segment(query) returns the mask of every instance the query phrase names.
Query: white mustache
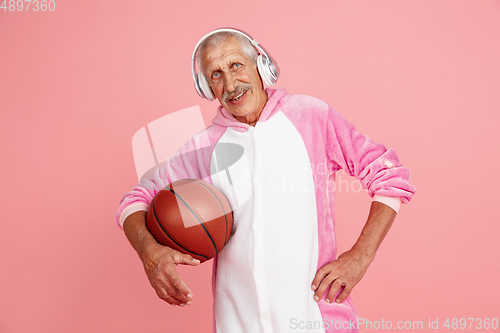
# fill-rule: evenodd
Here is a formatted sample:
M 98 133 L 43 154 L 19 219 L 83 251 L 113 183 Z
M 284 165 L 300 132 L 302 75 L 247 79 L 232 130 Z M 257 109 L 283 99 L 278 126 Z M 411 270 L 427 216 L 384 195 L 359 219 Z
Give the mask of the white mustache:
M 233 92 L 229 93 L 228 91 L 224 91 L 222 98 L 223 102 L 227 103 L 230 100 L 237 96 L 246 91 L 251 91 L 253 88 L 252 84 L 248 83 L 241 83 L 240 85 L 236 86 L 235 90 Z

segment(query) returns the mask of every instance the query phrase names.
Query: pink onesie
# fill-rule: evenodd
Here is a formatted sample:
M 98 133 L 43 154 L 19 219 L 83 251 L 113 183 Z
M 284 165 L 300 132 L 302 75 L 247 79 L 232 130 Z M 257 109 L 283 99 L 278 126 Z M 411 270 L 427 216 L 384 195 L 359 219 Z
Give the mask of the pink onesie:
M 220 189 L 228 198 L 233 208 L 235 221 L 233 237 L 213 261 L 214 331 L 225 333 L 252 332 L 357 332 L 357 314 L 350 297 L 340 304 L 328 304 L 323 299 L 316 303 L 310 286 L 317 270 L 337 257 L 336 246 L 333 191 L 334 187 L 333 173 L 341 169 L 358 179 L 371 196 L 399 197 L 403 203 L 409 202 L 416 189 L 409 184 L 410 170 L 401 165 L 394 151 L 372 141 L 366 136 L 360 133 L 336 111 L 323 101 L 304 95 L 291 95 L 282 89 L 266 89 L 269 99 L 255 127 L 240 122 L 220 106 L 211 126 L 192 138 L 149 179 L 144 179 L 123 197 L 115 218 L 122 225 L 126 217 L 137 210 L 145 210 L 156 193 L 169 183 L 178 179 L 191 178 L 203 179 Z

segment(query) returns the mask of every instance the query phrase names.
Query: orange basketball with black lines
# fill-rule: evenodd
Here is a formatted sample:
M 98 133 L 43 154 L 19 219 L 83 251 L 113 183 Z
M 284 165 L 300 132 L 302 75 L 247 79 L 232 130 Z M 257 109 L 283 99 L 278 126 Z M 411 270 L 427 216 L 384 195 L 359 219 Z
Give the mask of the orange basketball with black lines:
M 204 181 L 196 179 L 181 179 L 170 184 L 156 194 L 148 208 L 146 223 L 147 227 L 158 243 L 172 248 L 182 253 L 188 254 L 202 262 L 209 260 L 222 250 L 229 240 L 233 229 L 233 213 L 228 200 L 216 187 Z

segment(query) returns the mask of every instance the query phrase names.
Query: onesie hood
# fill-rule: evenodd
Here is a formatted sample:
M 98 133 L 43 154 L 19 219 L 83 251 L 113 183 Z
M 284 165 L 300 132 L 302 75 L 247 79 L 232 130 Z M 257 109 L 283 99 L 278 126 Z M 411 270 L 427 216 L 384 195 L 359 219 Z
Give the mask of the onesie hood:
M 283 88 L 274 89 L 270 88 L 266 88 L 265 91 L 268 96 L 268 100 L 259 118 L 258 122 L 264 122 L 268 120 L 276 111 L 276 107 L 282 98 L 288 95 L 287 91 Z M 245 123 L 239 121 L 230 113 L 221 106 L 223 105 L 219 105 L 216 116 L 213 120 L 213 124 L 225 127 L 231 127 L 235 130 L 240 132 L 244 132 L 248 130 L 251 126 Z

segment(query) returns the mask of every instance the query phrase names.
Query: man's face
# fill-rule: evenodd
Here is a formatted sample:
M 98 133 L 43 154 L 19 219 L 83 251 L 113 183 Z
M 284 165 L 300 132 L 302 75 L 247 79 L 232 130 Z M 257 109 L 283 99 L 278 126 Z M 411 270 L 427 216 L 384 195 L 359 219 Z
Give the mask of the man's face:
M 267 100 L 267 95 L 264 90 L 261 80 L 256 67 L 248 56 L 244 52 L 236 38 L 229 38 L 217 48 L 214 47 L 206 49 L 202 56 L 202 63 L 205 76 L 216 97 L 224 108 L 226 110 L 236 116 L 248 116 L 254 113 L 259 115 Z

